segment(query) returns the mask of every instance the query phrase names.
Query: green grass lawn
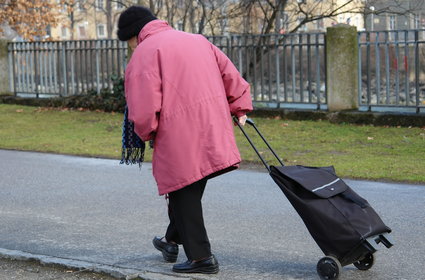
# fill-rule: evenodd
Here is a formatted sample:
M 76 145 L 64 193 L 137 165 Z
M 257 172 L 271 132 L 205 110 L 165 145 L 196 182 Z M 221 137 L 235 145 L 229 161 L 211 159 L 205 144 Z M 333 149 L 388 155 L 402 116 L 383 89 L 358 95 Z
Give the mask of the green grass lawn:
M 321 166 L 334 165 L 340 177 L 425 183 L 425 128 L 407 128 L 363 126 L 348 124 L 337 125 L 324 121 L 298 121 L 275 119 L 253 118 L 257 125 L 287 165 L 299 165 Z M 111 113 L 39 108 L 15 105 L 0 104 L 0 148 L 37 151 L 112 158 L 119 158 L 121 151 L 121 131 L 122 115 Z M 260 162 L 240 131 L 235 127 L 236 137 L 243 159 L 248 162 Z M 255 135 L 254 130 L 246 127 L 258 145 L 260 150 L 268 160 L 272 159 L 266 148 Z M 151 150 L 147 149 L 146 159 L 151 160 Z M 270 162 L 276 165 L 276 160 Z

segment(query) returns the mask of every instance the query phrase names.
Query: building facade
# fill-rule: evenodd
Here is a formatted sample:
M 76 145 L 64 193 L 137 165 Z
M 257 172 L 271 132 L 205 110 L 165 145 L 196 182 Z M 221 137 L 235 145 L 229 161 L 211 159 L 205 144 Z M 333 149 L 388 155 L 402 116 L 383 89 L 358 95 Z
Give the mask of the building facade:
M 365 16 L 366 29 L 369 31 L 396 30 L 425 29 L 425 1 L 421 0 L 375 0 L 373 1 L 366 1 L 366 9 L 368 12 Z
M 125 8 L 124 2 L 118 2 L 107 0 L 71 0 L 59 5 L 60 5 L 61 20 L 59 25 L 48 30 L 48 36 L 53 40 L 74 40 L 97 39 L 116 38 L 116 26 L 119 15 Z
M 339 23 L 354 25 L 359 31 L 370 30 L 420 29 L 425 27 L 425 13 L 423 5 L 418 5 L 424 0 L 393 0 L 389 1 L 379 0 L 356 0 L 348 2 L 344 0 L 327 1 L 323 0 L 290 0 L 283 10 L 277 12 L 273 26 L 268 33 L 313 32 L 324 32 L 326 28 Z M 265 30 L 266 20 L 274 11 L 253 4 L 249 11 L 234 12 L 241 1 L 223 0 L 209 1 L 210 5 L 202 6 L 201 2 L 180 0 L 176 1 L 165 0 L 163 1 L 155 1 L 154 11 L 158 17 L 168 21 L 174 28 L 194 33 L 202 33 L 206 35 L 219 35 L 247 33 L 252 34 L 261 34 Z M 53 40 L 75 40 L 116 38 L 116 27 L 119 14 L 128 6 L 135 4 L 152 5 L 152 1 L 146 1 L 124 0 L 120 1 L 102 0 L 70 0 L 62 2 L 61 11 L 62 16 L 61 24 L 48 30 L 49 38 Z M 306 17 L 313 17 L 318 19 L 303 23 Z M 398 5 L 390 5 L 390 2 L 398 3 Z M 321 15 L 328 15 L 322 19 Z M 300 14 L 300 8 L 304 12 Z

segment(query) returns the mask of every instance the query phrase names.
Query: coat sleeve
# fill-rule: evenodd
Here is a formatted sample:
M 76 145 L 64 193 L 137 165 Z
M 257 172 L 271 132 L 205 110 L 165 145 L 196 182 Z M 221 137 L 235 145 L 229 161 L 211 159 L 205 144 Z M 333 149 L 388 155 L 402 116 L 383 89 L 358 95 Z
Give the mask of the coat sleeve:
M 125 83 L 125 90 L 127 105 L 128 106 L 129 120 L 133 122 L 136 134 L 144 141 L 148 141 L 154 139 L 158 126 L 159 118 L 162 102 L 162 93 L 161 80 L 158 74 L 154 72 L 144 72 L 142 73 L 133 73 L 128 76 L 126 74 Z
M 243 115 L 253 110 L 249 83 L 242 78 L 239 72 L 234 65 L 230 60 L 222 51 L 212 44 L 211 45 L 213 50 L 216 57 L 217 63 L 221 73 L 231 114 L 238 117 Z

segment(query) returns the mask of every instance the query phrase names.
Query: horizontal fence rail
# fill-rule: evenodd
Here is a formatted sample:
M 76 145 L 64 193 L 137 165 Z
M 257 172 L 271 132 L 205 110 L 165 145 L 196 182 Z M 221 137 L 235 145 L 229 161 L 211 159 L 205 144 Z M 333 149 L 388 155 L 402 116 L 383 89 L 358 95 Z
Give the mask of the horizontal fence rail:
M 370 110 L 377 107 L 393 108 L 397 111 L 400 107 L 407 108 L 411 108 L 419 113 L 425 106 L 425 30 L 398 30 L 396 31 L 358 32 L 359 50 L 359 104 L 365 106 Z
M 85 40 L 83 41 L 41 42 L 26 42 L 10 43 L 8 46 L 9 57 L 12 64 L 10 68 L 13 79 L 12 87 L 15 94 L 23 96 L 49 97 L 50 96 L 66 96 L 86 93 L 90 91 L 95 91 L 99 92 L 102 88 L 112 88 L 112 76 L 122 76 L 124 71 L 127 59 L 127 44 L 116 40 Z

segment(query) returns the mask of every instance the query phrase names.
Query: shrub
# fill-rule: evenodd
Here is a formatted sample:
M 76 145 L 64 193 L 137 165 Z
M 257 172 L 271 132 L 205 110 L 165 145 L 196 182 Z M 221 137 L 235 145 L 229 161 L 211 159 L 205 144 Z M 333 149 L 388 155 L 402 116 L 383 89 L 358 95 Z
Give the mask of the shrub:
M 31 106 L 48 107 L 62 107 L 80 109 L 80 108 L 92 110 L 100 110 L 108 112 L 124 112 L 125 105 L 124 80 L 122 77 L 114 76 L 110 78 L 113 82 L 113 86 L 112 89 L 106 88 L 101 89 L 99 93 L 94 89 L 88 90 L 85 94 L 54 98 L 22 98 L 9 95 L 0 95 L 0 103 L 9 104 L 15 104 Z
M 85 94 L 72 96 L 61 98 L 63 101 L 61 105 L 62 107 L 75 108 L 81 108 L 93 110 L 101 110 L 109 112 L 114 111 L 124 111 L 125 105 L 124 80 L 122 77 L 114 76 L 112 78 L 113 84 L 112 90 L 111 88 L 102 88 L 98 94 L 96 90 L 90 90 Z

